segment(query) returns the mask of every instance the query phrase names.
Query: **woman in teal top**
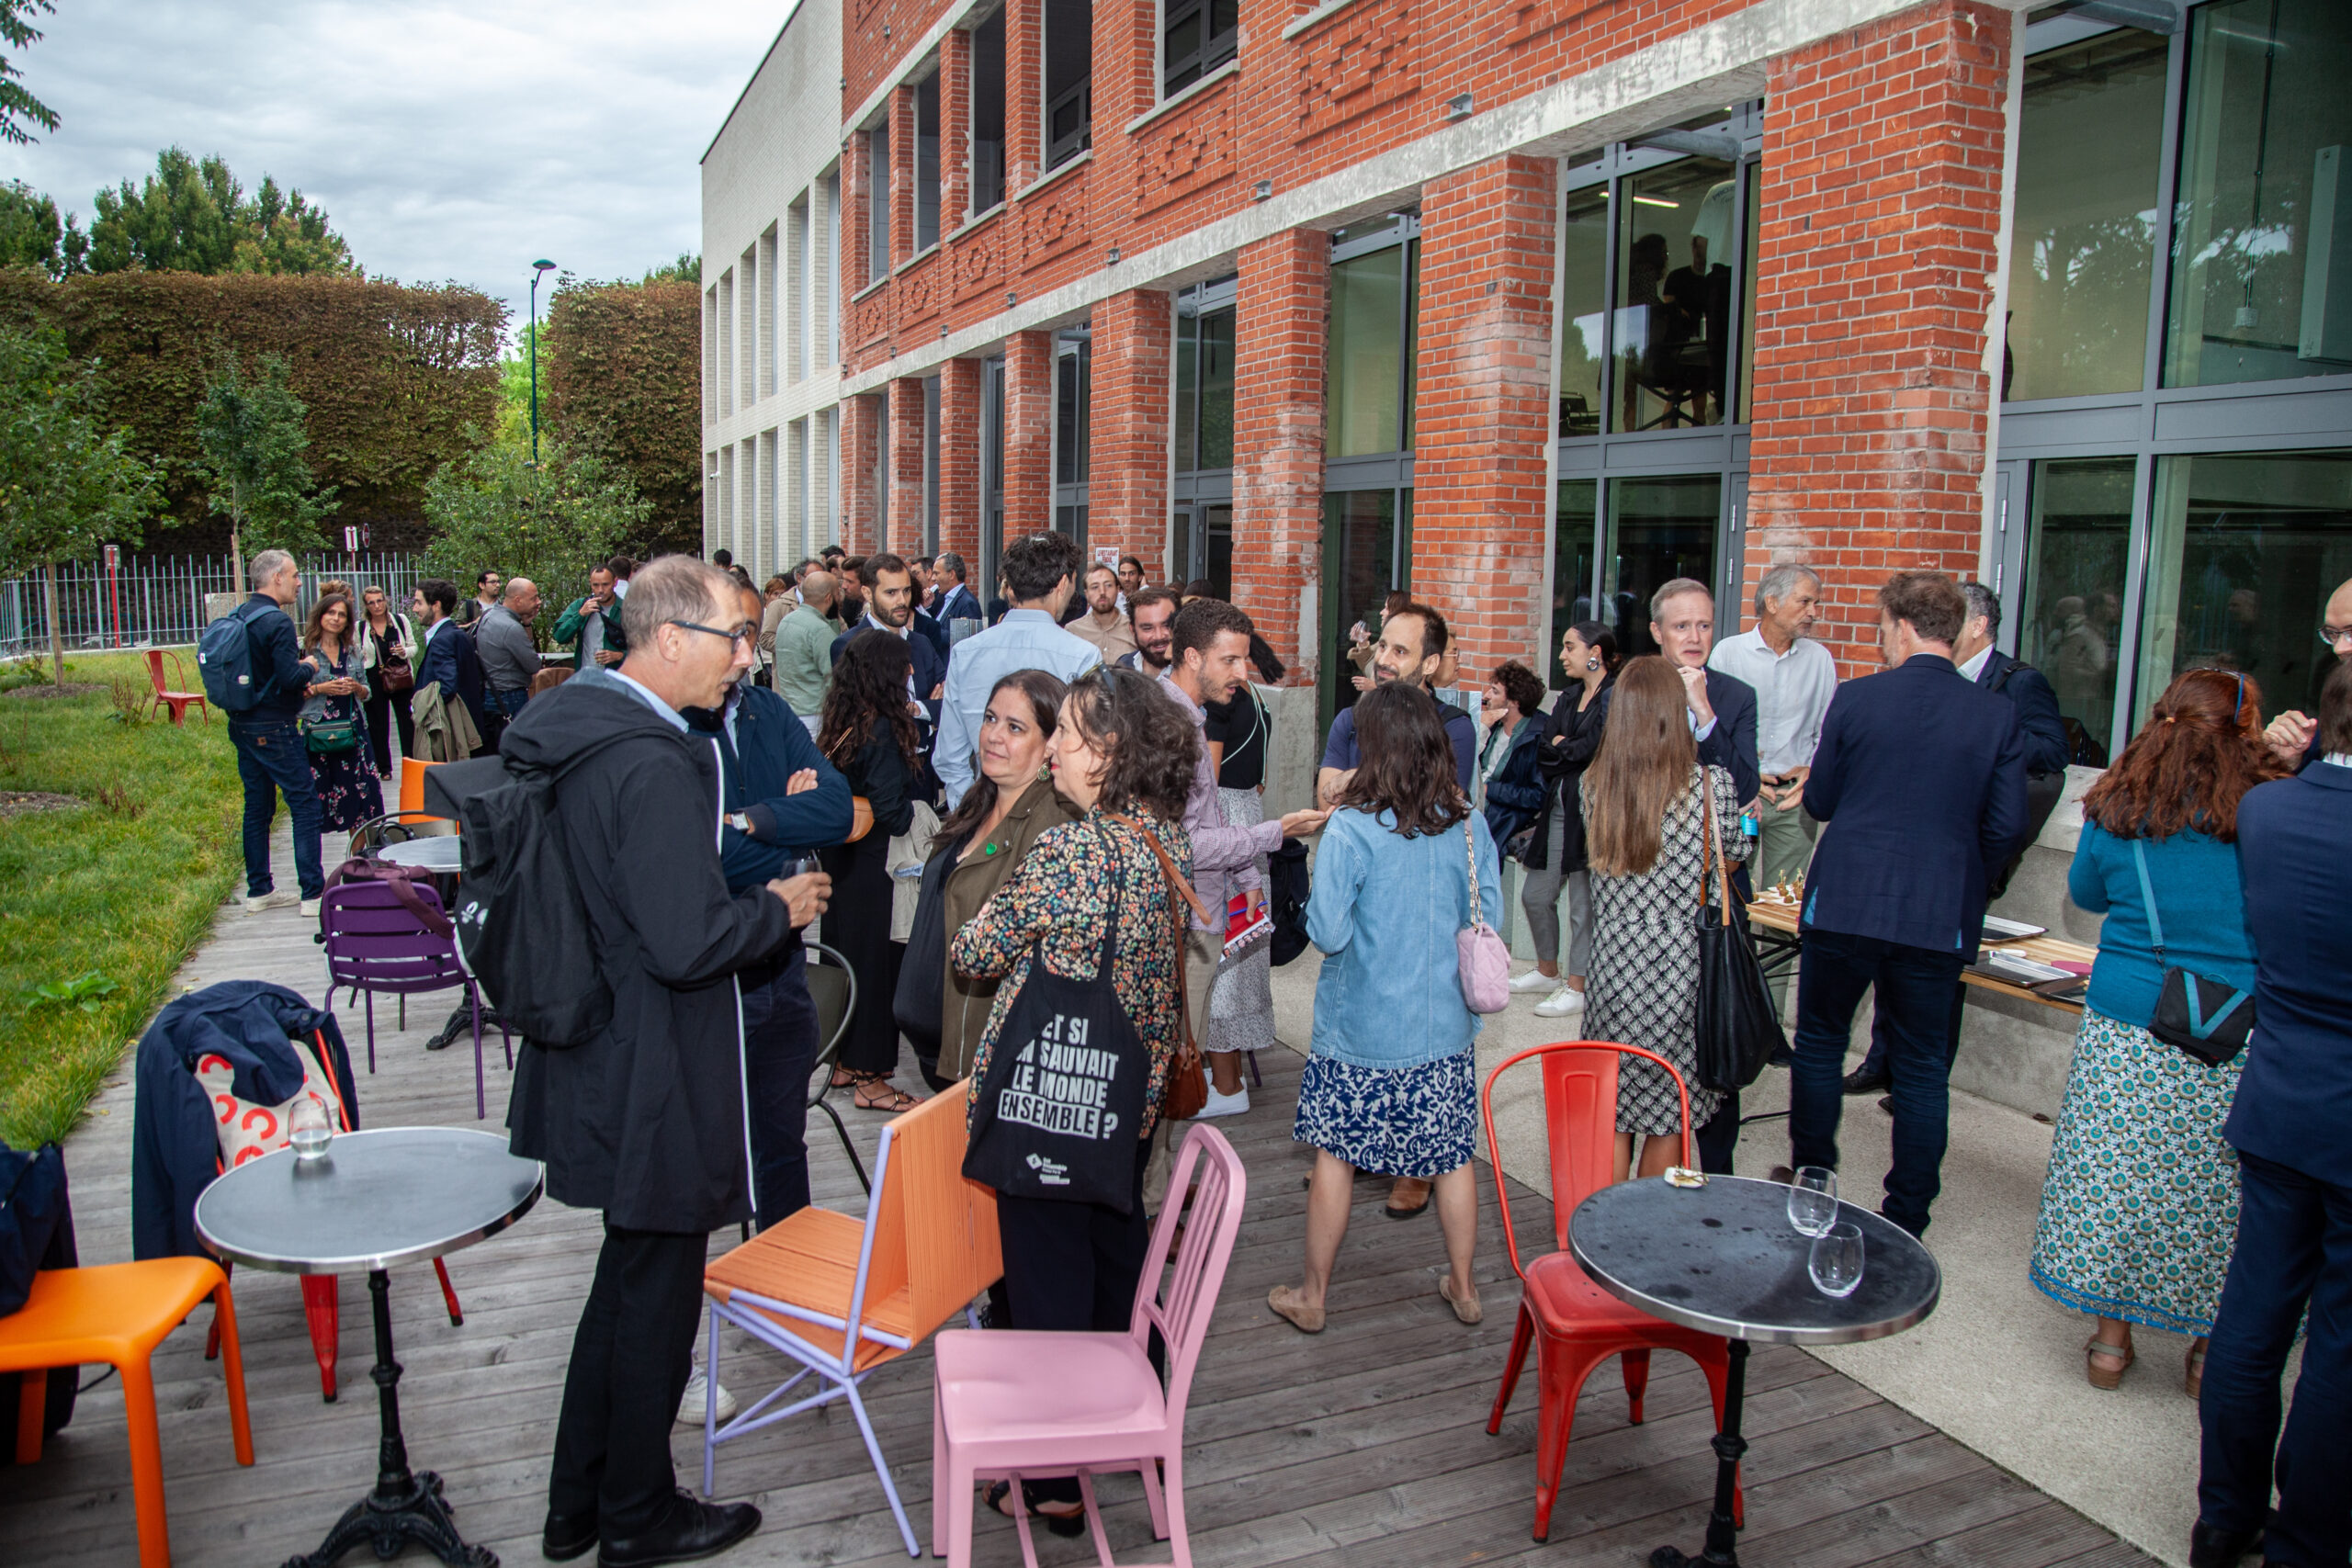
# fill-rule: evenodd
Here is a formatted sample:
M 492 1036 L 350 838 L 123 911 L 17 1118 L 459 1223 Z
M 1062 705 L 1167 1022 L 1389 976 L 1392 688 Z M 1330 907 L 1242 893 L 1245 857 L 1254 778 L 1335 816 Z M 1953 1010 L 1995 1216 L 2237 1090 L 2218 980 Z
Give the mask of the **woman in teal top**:
M 2090 1383 L 2111 1390 L 2133 1360 L 2132 1324 L 2191 1335 L 2184 1382 L 2194 1396 L 2235 1232 L 2238 1203 L 2237 1157 L 2221 1133 L 2237 1086 L 2238 1061 L 2211 1067 L 2149 1033 L 2166 965 L 2179 967 L 2252 991 L 2256 971 L 2234 843 L 2237 805 L 2246 790 L 2281 771 L 2264 745 L 2255 683 L 2235 672 L 2195 669 L 2177 677 L 2153 710 L 2148 724 L 2084 799 L 2085 821 L 2068 881 L 2076 906 L 2105 917 L 2043 1191 L 2030 1275 L 2034 1285 L 2062 1303 L 2096 1315 L 2098 1328 L 2086 1348 Z M 2146 908 L 2152 896 L 2166 944 L 2159 961 Z
M 1305 1333 L 1321 1332 L 1332 1266 L 1348 1224 L 1355 1169 L 1430 1180 L 1449 1263 L 1439 1291 L 1462 1323 L 1478 1323 L 1482 1312 L 1471 1273 L 1477 1201 L 1471 1162 L 1477 1124 L 1473 1044 L 1480 1023 L 1463 1000 L 1456 954 L 1456 934 L 1471 922 L 1473 875 L 1482 915 L 1501 908 L 1497 853 L 1485 822 L 1462 794 L 1440 711 L 1419 689 L 1386 683 L 1363 694 L 1353 708 L 1363 757 L 1323 830 L 1306 917 L 1307 937 L 1326 956 L 1317 983 L 1311 1055 L 1302 1075 L 1294 1137 L 1318 1149 L 1308 1198 L 1304 1283 L 1272 1289 L 1268 1305 Z

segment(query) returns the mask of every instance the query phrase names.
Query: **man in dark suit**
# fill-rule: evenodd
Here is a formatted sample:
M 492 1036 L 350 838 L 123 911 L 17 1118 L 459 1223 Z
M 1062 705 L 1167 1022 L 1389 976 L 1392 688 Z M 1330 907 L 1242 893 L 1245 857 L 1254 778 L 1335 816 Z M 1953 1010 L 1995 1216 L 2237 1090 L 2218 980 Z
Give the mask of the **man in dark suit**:
M 458 589 L 447 580 L 428 580 L 419 583 L 413 606 L 417 615 L 424 651 L 414 671 L 417 684 L 438 684 L 445 701 L 462 700 L 477 729 L 484 738 L 492 735 L 484 696 L 484 675 L 475 643 L 452 619 L 458 602 Z
M 2352 1512 L 2346 1507 L 2346 1454 L 2352 1454 L 2352 998 L 2343 980 L 2352 970 L 2352 886 L 2344 878 L 2345 846 L 2352 840 L 2352 660 L 2329 674 L 2318 705 L 2318 757 L 2296 777 L 2258 785 L 2244 796 L 2236 817 L 2247 926 L 2256 954 L 2255 1024 L 2223 1135 L 2238 1150 L 2241 1199 L 2236 1240 L 2210 1342 L 2201 1393 L 2200 1507 L 2189 1551 L 2193 1568 L 2222 1568 L 2260 1546 L 2270 1564 L 2343 1564 L 2352 1545 Z M 2280 1376 L 2308 1307 L 2308 1336 L 2290 1416 L 2280 1441 Z M 2275 1455 L 2278 1508 L 2270 1515 Z
M 1884 672 L 1843 684 L 1830 704 L 1803 799 L 1806 810 L 1826 826 L 1805 886 L 1791 1114 L 1792 1164 L 1836 1168 L 1842 1068 L 1856 1008 L 1867 988 L 1887 1027 L 1894 1121 L 1893 1156 L 1882 1213 L 1916 1235 L 1927 1228 L 1947 1138 L 1951 999 L 1964 965 L 1975 960 L 1988 886 L 2024 835 L 2027 812 L 2023 737 L 2014 704 L 1958 676 L 1951 655 L 1967 614 L 1960 587 L 1939 572 L 1897 572 L 1879 592 Z
M 912 575 L 903 558 L 886 552 L 865 558 L 861 570 L 867 586 L 864 617 L 851 624 L 832 643 L 830 659 L 837 666 L 851 637 L 867 629 L 877 629 L 908 641 L 912 663 L 912 695 L 923 709 L 921 721 L 929 732 L 937 727 L 946 660 L 927 637 L 915 633 L 911 619 L 915 614 Z
M 967 567 L 963 557 L 953 552 L 945 552 L 935 558 L 934 571 L 937 592 L 932 613 L 942 628 L 947 628 L 957 619 L 978 620 L 982 618 L 982 606 L 967 584 Z

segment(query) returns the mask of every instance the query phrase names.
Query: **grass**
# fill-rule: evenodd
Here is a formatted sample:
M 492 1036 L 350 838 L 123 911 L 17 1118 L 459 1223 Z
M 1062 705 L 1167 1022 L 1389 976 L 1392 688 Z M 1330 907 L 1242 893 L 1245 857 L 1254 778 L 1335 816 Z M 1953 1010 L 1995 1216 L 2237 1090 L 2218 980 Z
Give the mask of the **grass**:
M 125 722 L 119 710 L 148 680 L 137 655 L 71 655 L 66 681 L 99 683 L 109 690 L 61 698 L 0 694 L 0 790 L 55 792 L 88 802 L 81 807 L 0 818 L 0 1137 L 19 1149 L 66 1136 L 166 997 L 175 973 L 210 932 L 214 915 L 242 874 L 240 788 L 224 722 Z

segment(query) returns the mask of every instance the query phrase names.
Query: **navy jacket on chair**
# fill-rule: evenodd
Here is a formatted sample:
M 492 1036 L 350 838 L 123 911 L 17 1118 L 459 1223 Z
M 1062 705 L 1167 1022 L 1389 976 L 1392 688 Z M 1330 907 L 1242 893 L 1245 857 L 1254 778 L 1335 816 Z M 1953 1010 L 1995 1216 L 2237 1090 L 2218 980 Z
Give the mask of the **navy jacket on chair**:
M 1951 660 L 1923 652 L 1893 670 L 1840 684 L 1828 708 L 1802 800 L 1807 814 L 1826 824 L 1807 874 L 1804 927 L 1860 935 L 1976 958 L 1988 886 L 2023 837 L 2027 825 L 2025 744 L 2017 709 L 2009 700 L 1960 678 Z
M 1703 672 L 1709 705 L 1715 716 L 1715 726 L 1698 745 L 1698 759 L 1702 763 L 1721 766 L 1729 771 L 1738 800 L 1743 804 L 1757 799 L 1760 789 L 1757 704 L 1754 690 L 1746 682 L 1709 668 Z M 1600 720 L 1605 724 L 1606 710 L 1614 689 L 1613 684 L 1602 691 L 1597 702 L 1602 710 Z
M 2070 748 L 2060 706 L 2048 680 L 2039 671 L 1996 649 L 1991 651 L 1978 675 L 1976 684 L 2007 697 L 2016 706 L 2025 743 L 2024 763 L 2029 775 L 2063 772 L 2067 764 Z
M 2223 1135 L 2235 1146 L 2338 1187 L 2352 1188 L 2352 887 L 2346 883 L 2346 844 L 2352 844 L 2352 768 L 2318 761 L 2292 778 L 2264 784 L 2246 794 L 2239 807 L 2237 848 L 2245 898 L 2246 926 L 2256 953 L 2256 1022 Z
M 484 680 L 481 661 L 471 636 L 451 622 L 446 630 L 436 628 L 429 637 L 422 663 L 414 670 L 417 683 L 438 683 L 446 698 L 454 697 L 463 701 L 478 729 L 486 731 L 487 722 L 483 700 Z

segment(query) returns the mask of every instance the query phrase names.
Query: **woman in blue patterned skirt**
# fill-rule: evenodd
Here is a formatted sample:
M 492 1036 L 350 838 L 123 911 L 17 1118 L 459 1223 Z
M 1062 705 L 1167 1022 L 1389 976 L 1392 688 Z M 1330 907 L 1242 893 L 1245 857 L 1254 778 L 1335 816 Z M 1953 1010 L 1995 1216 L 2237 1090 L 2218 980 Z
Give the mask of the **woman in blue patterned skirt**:
M 1477 1122 L 1473 1043 L 1480 1023 L 1462 998 L 1455 937 L 1470 921 L 1474 875 L 1480 911 L 1490 920 L 1501 908 L 1497 853 L 1485 822 L 1458 788 L 1453 752 L 1436 706 L 1421 690 L 1396 682 L 1375 686 L 1353 708 L 1363 762 L 1342 787 L 1324 830 L 1306 915 L 1307 937 L 1325 956 L 1316 989 L 1311 1054 L 1302 1075 L 1294 1137 L 1318 1149 L 1308 1193 L 1304 1282 L 1272 1288 L 1269 1307 L 1306 1334 L 1322 1331 L 1332 1266 L 1348 1224 L 1355 1169 L 1431 1181 L 1450 1269 L 1439 1290 L 1460 1322 L 1476 1324 L 1482 1310 L 1471 1274 L 1476 1224 L 1476 1183 L 1471 1163 Z
M 2239 1061 L 2211 1066 L 2149 1033 L 2167 965 L 2252 990 L 2256 973 L 2234 845 L 2237 805 L 2247 789 L 2282 772 L 2264 744 L 2257 687 L 2236 671 L 2199 669 L 2181 673 L 2154 707 L 2147 725 L 2084 799 L 2085 821 L 2068 881 L 2073 902 L 2105 918 L 2041 1200 L 2030 1278 L 2046 1294 L 2098 1320 L 2086 1348 L 2088 1382 L 2112 1390 L 2135 1358 L 2131 1329 L 2135 1323 L 2191 1336 L 2184 1379 L 2193 1396 L 2235 1234 L 2239 1192 L 2235 1153 L 2221 1134 L 2236 1089 Z M 2165 947 L 2158 958 L 2146 909 L 2152 897 Z

